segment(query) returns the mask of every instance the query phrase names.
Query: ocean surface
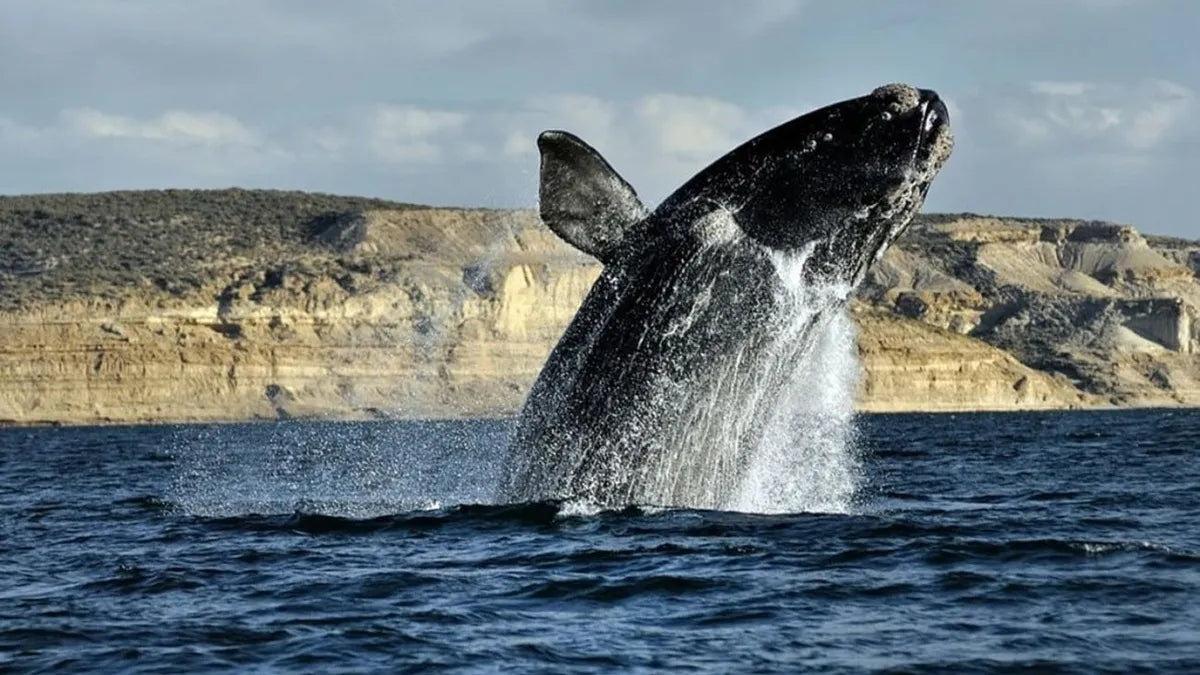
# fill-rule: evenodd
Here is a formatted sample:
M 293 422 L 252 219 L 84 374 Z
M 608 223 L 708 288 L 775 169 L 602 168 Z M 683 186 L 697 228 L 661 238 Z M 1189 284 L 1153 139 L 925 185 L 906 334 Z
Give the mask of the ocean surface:
M 636 507 L 610 512 L 572 503 L 489 506 L 497 461 L 511 424 L 507 421 L 0 429 L 0 671 L 25 672 L 679 672 L 1200 672 L 1200 410 L 1072 413 L 862 416 L 858 421 L 859 488 L 845 512 L 761 515 Z

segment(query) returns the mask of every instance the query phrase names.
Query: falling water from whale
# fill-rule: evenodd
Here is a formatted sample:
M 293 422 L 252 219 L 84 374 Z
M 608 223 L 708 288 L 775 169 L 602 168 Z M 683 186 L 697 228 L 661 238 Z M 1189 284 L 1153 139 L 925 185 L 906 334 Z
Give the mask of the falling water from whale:
M 854 426 L 854 398 L 860 374 L 857 356 L 855 326 L 842 305 L 852 289 L 844 283 L 809 288 L 803 281 L 803 259 L 796 261 L 780 260 L 780 267 L 784 269 L 781 305 L 787 306 L 786 319 L 790 324 L 778 337 L 783 346 L 792 340 L 794 358 L 775 360 L 775 367 L 784 370 L 784 383 L 757 448 L 749 455 L 747 470 L 726 509 L 760 513 L 823 512 L 845 513 L 852 508 L 860 481 L 859 451 Z M 815 321 L 808 340 L 796 340 L 797 327 Z
M 747 344 L 745 351 L 708 374 L 716 383 L 705 387 L 694 381 L 664 381 L 655 393 L 675 399 L 675 406 L 644 406 L 626 420 L 625 429 L 635 437 L 668 426 L 686 438 L 664 438 L 657 461 L 621 463 L 619 480 L 640 485 L 640 498 L 654 504 L 684 504 L 755 513 L 817 512 L 846 512 L 852 507 L 859 481 L 858 449 L 854 441 L 854 394 L 860 373 L 855 348 L 855 328 L 844 307 L 852 286 L 843 282 L 814 285 L 804 279 L 812 247 L 793 255 L 775 252 L 770 258 L 781 282 L 770 288 L 777 308 L 766 327 L 767 344 Z M 667 333 L 685 331 L 714 294 L 701 291 L 690 311 L 667 328 Z M 685 424 L 669 425 L 650 416 L 682 414 L 689 415 Z M 570 508 L 589 511 L 599 505 L 586 496 Z M 585 494 L 603 488 L 595 484 L 582 486 Z M 753 438 L 753 449 L 742 453 L 747 438 Z M 707 264 L 706 274 L 716 274 L 720 269 Z M 708 258 L 698 254 L 697 263 L 702 266 Z M 694 283 L 694 277 L 677 282 Z

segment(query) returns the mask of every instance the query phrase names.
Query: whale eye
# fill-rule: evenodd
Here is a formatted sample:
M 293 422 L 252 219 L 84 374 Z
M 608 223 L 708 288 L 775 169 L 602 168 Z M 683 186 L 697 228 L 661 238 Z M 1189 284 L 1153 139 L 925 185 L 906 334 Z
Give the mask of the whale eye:
M 827 132 L 822 136 L 822 140 L 826 142 L 829 142 L 833 140 L 833 136 L 832 133 Z
M 889 111 L 885 111 L 880 115 L 881 119 L 885 122 L 893 120 L 893 114 Z

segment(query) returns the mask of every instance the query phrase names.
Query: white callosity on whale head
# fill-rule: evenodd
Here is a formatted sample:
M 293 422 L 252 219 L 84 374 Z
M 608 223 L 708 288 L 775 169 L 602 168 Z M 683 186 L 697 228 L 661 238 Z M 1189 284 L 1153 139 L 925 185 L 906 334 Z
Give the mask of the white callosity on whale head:
M 889 112 L 903 113 L 915 108 L 920 102 L 920 90 L 914 86 L 902 83 L 890 83 L 876 88 L 871 93 L 872 97 L 888 100 L 892 102 L 889 106 Z

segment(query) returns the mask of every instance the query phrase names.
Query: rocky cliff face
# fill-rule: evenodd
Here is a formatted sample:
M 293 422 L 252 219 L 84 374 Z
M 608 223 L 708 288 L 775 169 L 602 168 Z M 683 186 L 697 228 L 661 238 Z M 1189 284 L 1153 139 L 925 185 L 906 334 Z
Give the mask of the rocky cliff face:
M 1162 239 L 1148 240 L 1128 226 L 1092 222 L 1008 220 L 991 218 L 942 216 L 923 219 L 874 269 L 862 291 L 863 297 L 882 309 L 966 335 L 1007 352 L 1024 365 L 1058 378 L 1079 390 L 1082 402 L 1116 405 L 1196 405 L 1200 334 L 1195 326 L 1200 300 L 1200 287 L 1188 243 Z
M 295 193 L 215 192 L 121 193 L 119 214 L 97 195 L 0 199 L 0 420 L 12 423 L 70 423 L 264 419 L 288 417 L 452 417 L 512 414 L 597 274 L 599 265 L 559 241 L 528 211 L 433 209 Z M 1144 238 L 1128 227 L 1094 223 L 937 216 L 924 218 L 874 268 L 853 306 L 864 369 L 861 405 L 866 411 L 1057 408 L 1103 405 L 1200 405 L 1200 284 L 1197 280 L 1200 243 Z M 152 218 L 137 209 L 151 194 Z

